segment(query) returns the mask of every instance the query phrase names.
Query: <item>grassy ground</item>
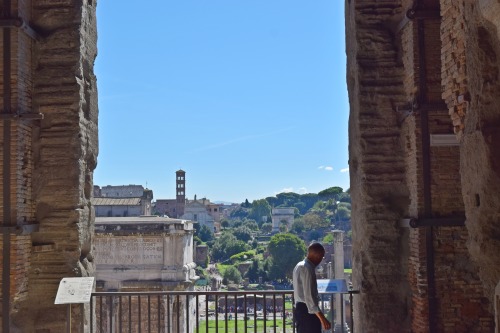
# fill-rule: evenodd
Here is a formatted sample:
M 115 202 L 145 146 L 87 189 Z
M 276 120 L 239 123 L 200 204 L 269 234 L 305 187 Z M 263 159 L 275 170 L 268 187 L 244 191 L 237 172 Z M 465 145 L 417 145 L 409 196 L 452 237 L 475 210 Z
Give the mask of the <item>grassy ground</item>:
M 202 333 L 207 332 L 212 333 L 216 332 L 216 323 L 215 319 L 210 319 L 208 322 L 208 332 L 207 330 L 206 321 L 200 321 L 199 326 L 197 331 L 196 327 L 192 332 L 198 333 Z M 234 320 L 227 322 L 227 331 L 232 332 L 245 333 L 245 321 L 240 318 L 237 322 Z M 264 332 L 264 321 L 260 320 L 254 321 L 252 317 L 251 319 L 246 321 L 247 332 L 255 332 L 255 325 L 256 323 L 258 332 Z M 226 324 L 224 320 L 218 320 L 218 332 L 226 332 Z M 267 320 L 265 324 L 266 326 L 266 331 L 274 331 L 274 320 Z M 276 325 L 277 331 L 283 331 L 283 319 L 276 319 Z M 291 320 L 286 320 L 285 327 L 286 331 L 292 332 L 292 324 Z

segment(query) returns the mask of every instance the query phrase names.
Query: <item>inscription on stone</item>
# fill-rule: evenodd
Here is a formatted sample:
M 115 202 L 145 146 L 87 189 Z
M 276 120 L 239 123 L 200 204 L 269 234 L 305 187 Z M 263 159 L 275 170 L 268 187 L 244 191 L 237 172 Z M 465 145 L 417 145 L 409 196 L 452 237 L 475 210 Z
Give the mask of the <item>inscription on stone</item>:
M 163 238 L 98 238 L 96 241 L 96 260 L 97 264 L 126 265 L 149 264 L 163 264 Z

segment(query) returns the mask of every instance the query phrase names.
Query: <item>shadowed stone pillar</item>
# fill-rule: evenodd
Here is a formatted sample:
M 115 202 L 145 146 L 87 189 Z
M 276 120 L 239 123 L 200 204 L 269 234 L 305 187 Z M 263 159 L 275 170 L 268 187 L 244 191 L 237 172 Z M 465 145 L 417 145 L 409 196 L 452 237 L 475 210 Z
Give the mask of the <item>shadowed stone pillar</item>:
M 393 104 L 402 105 L 406 103 L 403 88 L 404 75 L 402 65 L 398 60 L 398 46 L 388 24 L 395 14 L 402 14 L 401 1 L 364 1 L 346 0 L 346 27 L 347 81 L 349 92 L 350 113 L 349 124 L 349 158 L 352 207 L 353 251 L 353 287 L 361 291 L 354 299 L 354 332 L 396 332 L 401 333 L 409 331 L 408 302 L 409 287 L 405 280 L 403 232 L 398 224 L 400 218 L 406 213 L 409 193 L 405 181 L 405 167 L 402 149 L 401 131 Z
M 53 305 L 60 280 L 64 277 L 90 276 L 94 274 L 92 247 L 93 227 L 93 211 L 90 203 L 93 173 L 96 165 L 97 151 L 97 88 L 93 68 L 96 55 L 96 39 L 95 0 L 68 0 L 58 1 L 36 0 L 12 0 L 10 17 L 16 19 L 20 18 L 34 30 L 36 36 L 30 36 L 30 29 L 10 28 L 11 86 L 10 108 L 3 102 L 3 111 L 22 116 L 10 122 L 10 165 L 11 169 L 2 168 L 2 179 L 10 179 L 9 183 L 3 182 L 2 200 L 9 203 L 11 207 L 2 206 L 2 221 L 9 214 L 11 223 L 20 226 L 36 225 L 28 234 L 10 237 L 11 275 L 10 332 L 62 332 L 66 330 L 67 305 Z M 89 331 L 89 309 L 86 305 L 82 314 L 79 306 L 73 306 L 72 319 L 72 332 Z M 6 199 L 5 186 L 10 186 L 10 199 Z M 25 120 L 39 114 L 43 114 L 43 119 Z M 2 134 L 5 143 L 5 134 L 3 121 Z

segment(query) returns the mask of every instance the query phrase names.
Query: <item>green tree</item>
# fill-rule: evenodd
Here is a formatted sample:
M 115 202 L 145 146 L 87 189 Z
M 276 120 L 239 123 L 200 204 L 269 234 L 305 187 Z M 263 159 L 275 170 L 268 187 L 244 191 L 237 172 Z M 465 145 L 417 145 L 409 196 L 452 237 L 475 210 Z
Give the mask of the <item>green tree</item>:
M 212 229 L 205 225 L 202 225 L 200 229 L 199 236 L 199 237 L 203 242 L 207 242 L 213 240 L 214 236 Z
M 337 205 L 338 208 L 343 207 L 349 209 L 347 210 L 351 210 L 351 203 L 349 202 L 339 202 Z
M 221 222 L 221 227 L 225 229 L 227 229 L 229 226 L 230 225 L 228 220 L 227 219 L 223 219 Z
M 275 197 L 266 197 L 265 199 L 269 204 L 272 207 L 276 207 L 278 204 L 278 199 Z
M 250 247 L 247 243 L 237 239 L 232 233 L 228 232 L 224 232 L 220 237 L 216 239 L 212 247 L 212 257 L 214 261 L 223 261 L 229 259 L 233 255 L 246 251 L 250 249 Z
M 243 225 L 251 230 L 255 231 L 259 230 L 259 227 L 256 221 L 252 219 L 248 219 L 244 221 L 243 220 Z
M 283 280 L 292 277 L 292 272 L 297 262 L 303 259 L 306 253 L 306 247 L 303 241 L 295 235 L 287 233 L 282 233 L 272 236 L 268 246 L 268 250 L 272 258 L 272 265 L 270 272 L 272 277 L 279 280 Z
M 318 229 L 319 228 L 327 227 L 331 224 L 330 223 L 327 219 L 323 218 L 320 213 L 315 212 L 309 213 L 308 213 L 303 216 L 303 220 L 304 224 L 306 230 Z
M 260 230 L 262 231 L 260 232 L 266 233 L 270 233 L 272 230 L 272 223 L 266 222 L 267 223 L 263 223 Z
M 251 210 L 249 216 L 255 220 L 260 225 L 262 225 L 264 221 L 263 218 L 267 218 L 269 221 L 271 217 L 271 207 L 268 202 L 264 199 L 259 199 L 261 200 L 253 200 Z
M 308 210 L 312 208 L 315 203 L 319 200 L 319 196 L 317 194 L 313 193 L 307 193 L 300 196 L 300 201 L 304 203 L 305 204 L 305 208 L 303 212 L 301 210 L 301 213 L 302 215 L 306 213 Z
M 305 225 L 302 219 L 295 219 L 292 225 L 291 230 L 293 233 L 298 234 L 302 233 L 305 229 Z
M 251 241 L 251 246 L 253 249 L 257 249 L 259 244 L 258 240 L 254 238 L 252 242 Z
M 305 214 L 307 212 L 306 205 L 304 202 L 300 201 L 295 203 L 294 202 L 294 206 L 301 214 Z
M 201 227 L 201 225 L 200 224 L 196 222 L 197 223 L 193 223 L 193 226 L 195 234 L 199 234 Z
M 264 282 L 265 281 L 269 281 L 269 275 L 272 265 L 272 257 L 269 257 L 264 260 L 262 267 L 262 268 L 259 272 L 259 276 L 261 276 Z
M 312 230 L 309 235 L 309 240 L 312 241 L 318 241 L 321 236 L 321 234 L 316 230 Z
M 223 278 L 226 281 L 222 281 L 226 284 L 228 284 L 228 282 L 232 282 L 236 284 L 238 284 L 241 282 L 242 278 L 240 271 L 234 266 L 230 266 L 224 271 Z
M 325 244 L 329 244 L 333 243 L 334 240 L 333 235 L 332 233 L 330 233 L 326 234 L 323 238 L 322 243 Z
M 243 221 L 240 219 L 235 219 L 237 220 L 233 220 L 232 226 L 233 228 L 237 228 L 243 225 Z
M 336 216 L 337 220 L 341 221 L 345 220 L 349 220 L 351 216 L 351 212 L 347 207 L 343 206 L 339 206 L 336 212 Z
M 342 202 L 346 202 L 351 203 L 351 198 L 349 193 L 345 192 L 344 192 L 340 194 L 339 193 L 337 200 L 338 198 L 338 201 Z
M 331 187 L 329 188 L 319 192 L 318 195 L 319 197 L 323 199 L 328 198 L 337 198 L 337 196 L 343 192 L 343 189 L 340 187 L 334 186 L 336 187 Z
M 198 237 L 200 236 L 194 235 L 193 238 L 193 242 L 196 242 L 197 244 L 201 244 L 204 242 Z
M 246 243 L 247 242 L 252 239 L 252 235 L 251 231 L 248 227 L 244 226 L 243 226 L 233 229 L 233 233 L 236 238 Z
M 240 206 L 246 208 L 250 208 L 251 206 L 250 201 L 249 203 L 248 199 L 245 199 L 245 203 L 244 201 Z
M 278 206 L 285 207 L 293 207 L 293 206 L 296 202 L 300 201 L 300 195 L 296 193 L 290 192 L 283 192 L 285 193 L 280 193 L 276 195 L 276 196 L 278 200 Z
M 250 282 L 255 283 L 258 281 L 259 273 L 259 269 L 260 269 L 258 260 L 253 260 L 252 265 L 247 272 L 246 275 Z
M 230 217 L 233 219 L 243 219 L 248 217 L 248 213 L 249 214 L 247 209 L 240 207 L 238 207 L 230 213 Z

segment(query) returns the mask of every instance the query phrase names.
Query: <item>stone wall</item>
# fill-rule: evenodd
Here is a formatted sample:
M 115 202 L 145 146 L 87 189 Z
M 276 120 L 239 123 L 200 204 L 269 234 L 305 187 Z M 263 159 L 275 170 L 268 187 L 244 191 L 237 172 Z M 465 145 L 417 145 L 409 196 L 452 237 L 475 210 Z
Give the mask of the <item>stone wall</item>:
M 452 45 L 456 45 L 456 51 L 449 48 L 445 49 L 442 56 L 449 60 L 443 66 L 443 77 L 448 77 L 446 70 L 460 66 L 454 80 L 448 80 L 444 86 L 443 97 L 446 101 L 452 117 L 457 122 L 457 114 L 460 122 L 455 128 L 461 140 L 460 153 L 460 165 L 462 189 L 467 218 L 467 227 L 469 231 L 468 248 L 475 261 L 479 266 L 479 272 L 484 288 L 484 293 L 490 303 L 493 299 L 494 289 L 500 278 L 500 245 L 498 241 L 500 233 L 499 215 L 500 205 L 498 190 L 500 186 L 500 151 L 497 147 L 497 143 L 500 138 L 500 93 L 499 70 L 499 3 L 494 1 L 443 1 L 442 10 L 452 13 L 447 20 L 448 26 L 460 25 L 453 29 L 442 30 L 442 38 Z M 454 62 L 455 57 L 460 60 Z
M 398 47 L 389 23 L 393 16 L 403 12 L 399 2 L 356 1 L 346 1 L 346 39 L 348 71 L 347 78 L 350 105 L 349 132 L 349 142 L 353 235 L 353 285 L 362 291 L 355 299 L 355 332 L 408 332 L 408 305 L 409 285 L 405 280 L 403 231 L 399 226 L 399 219 L 406 213 L 410 196 L 405 181 L 405 167 L 398 115 L 394 110 L 394 105 L 404 105 L 406 101 L 404 93 L 404 73 L 402 63 L 398 58 Z
M 492 317 L 494 288 L 500 278 L 497 221 L 500 202 L 498 192 L 500 150 L 492 148 L 500 137 L 498 62 L 498 27 L 500 20 L 500 4 L 495 1 L 451 1 L 446 0 L 400 1 L 362 1 L 346 0 L 348 74 L 347 78 L 350 102 L 349 146 L 350 158 L 353 234 L 353 282 L 361 291 L 354 309 L 356 330 L 366 332 L 491 332 L 494 326 Z M 445 135 L 444 143 L 432 143 L 433 139 Z
M 23 235 L 4 234 L 1 246 L 7 245 L 10 258 L 10 323 L 3 321 L 12 332 L 63 332 L 66 326 L 66 306 L 53 304 L 59 282 L 63 277 L 86 276 L 93 275 L 92 246 L 93 220 L 90 203 L 92 184 L 92 174 L 96 164 L 97 148 L 97 94 L 93 65 L 96 53 L 95 1 L 79 1 L 13 0 L 2 3 L 11 5 L 10 15 L 2 10 L 6 17 L 20 18 L 34 30 L 34 35 L 27 29 L 13 27 L 4 30 L 10 37 L 11 94 L 1 97 L 1 110 L 14 116 L 0 122 L 0 134 L 3 138 L 2 159 L 2 206 L 0 213 L 3 224 L 17 225 L 17 232 Z M 74 311 L 74 332 L 81 331 L 83 322 L 80 311 Z M 9 41 L 4 33 L 0 41 L 5 51 Z M 9 74 L 3 64 L 1 78 Z M 5 148 L 10 139 L 10 152 Z M 43 114 L 43 119 L 38 119 L 37 114 Z M 2 272 L 5 259 L 2 254 Z M 3 88 L 6 81 L 1 79 Z

